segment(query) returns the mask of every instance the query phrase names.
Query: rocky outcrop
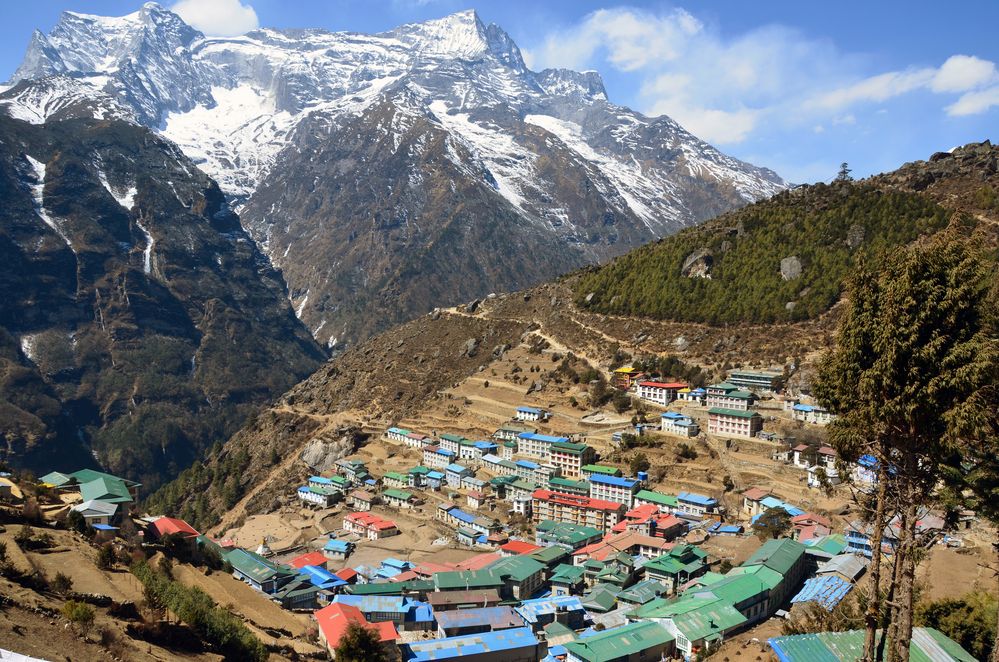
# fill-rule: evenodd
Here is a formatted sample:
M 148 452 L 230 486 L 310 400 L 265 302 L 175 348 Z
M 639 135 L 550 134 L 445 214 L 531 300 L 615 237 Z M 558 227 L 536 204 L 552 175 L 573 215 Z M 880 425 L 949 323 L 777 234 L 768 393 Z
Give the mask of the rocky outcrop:
M 713 255 L 711 250 L 707 248 L 701 248 L 688 255 L 684 260 L 681 270 L 683 276 L 692 278 L 696 277 L 703 278 L 709 278 L 711 268 L 713 264 Z
M 300 459 L 314 472 L 319 474 L 334 471 L 337 462 L 355 452 L 361 440 L 361 430 L 355 426 L 340 426 L 333 430 L 325 432 L 320 436 L 313 438 L 300 453 Z
M 780 271 L 782 279 L 786 281 L 793 280 L 800 278 L 802 271 L 802 264 L 800 258 L 796 256 L 788 256 L 780 260 Z
M 326 357 L 290 309 L 281 279 L 247 235 L 216 184 L 171 145 L 140 126 L 116 120 L 66 119 L 33 124 L 0 116 L 0 260 L 4 265 L 0 282 L 0 450 L 6 462 L 38 471 L 73 470 L 96 461 L 111 471 L 139 481 L 149 491 L 197 459 L 207 447 L 235 431 L 252 412 L 313 371 Z

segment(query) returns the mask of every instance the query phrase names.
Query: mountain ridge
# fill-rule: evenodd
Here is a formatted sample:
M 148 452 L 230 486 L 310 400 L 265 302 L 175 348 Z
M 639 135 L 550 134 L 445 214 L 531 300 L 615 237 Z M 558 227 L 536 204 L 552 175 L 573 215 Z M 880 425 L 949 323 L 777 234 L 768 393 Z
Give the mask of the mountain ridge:
M 610 102 L 598 73 L 551 69 L 531 72 L 514 40 L 496 24 L 485 24 L 473 9 L 372 35 L 316 29 L 292 30 L 261 29 L 233 38 L 206 37 L 157 4 L 151 2 L 124 18 L 67 13 L 47 36 L 37 32 L 15 77 L 55 89 L 58 81 L 71 80 L 67 95 L 95 97 L 79 107 L 108 105 L 108 98 L 178 146 L 224 188 L 255 240 L 285 276 L 295 309 L 320 343 L 341 347 L 438 305 L 485 294 L 497 287 L 517 289 L 554 277 L 561 271 L 608 259 L 632 247 L 782 190 L 787 184 L 774 173 L 728 157 L 665 117 L 650 118 Z M 381 276 L 345 270 L 343 265 L 379 264 L 385 243 L 374 239 L 368 252 L 344 245 L 362 233 L 376 232 L 384 216 L 414 228 L 406 248 L 411 259 L 443 243 L 451 255 L 471 255 L 478 264 L 490 259 L 474 242 L 489 230 L 453 233 L 451 211 L 460 203 L 426 164 L 446 158 L 456 161 L 456 190 L 481 192 L 480 212 L 460 222 L 502 227 L 508 235 L 538 236 L 533 246 L 496 245 L 501 255 L 518 249 L 531 264 L 491 287 L 480 278 L 428 264 L 442 299 L 432 301 L 398 280 L 387 284 Z M 343 159 L 318 166 L 314 149 L 333 151 L 360 131 L 376 149 L 365 163 Z M 23 90 L 0 93 L 0 106 L 27 119 L 47 117 L 34 98 L 51 101 L 54 91 L 29 95 Z M 356 188 L 355 199 L 338 206 L 301 200 L 303 194 Z M 409 135 L 410 143 L 435 142 L 433 158 L 417 146 L 398 157 L 400 136 L 417 123 L 424 135 Z M 397 190 L 356 187 L 356 181 L 406 181 L 414 195 L 400 195 Z M 278 192 L 299 171 L 310 171 L 310 179 L 293 182 L 296 198 Z M 356 122 L 377 113 L 395 118 L 398 125 Z M 436 192 L 419 191 L 429 180 L 445 188 Z M 355 306 L 358 301 L 380 302 L 377 308 Z M 373 315 L 385 322 L 371 325 Z
M 795 392 L 807 392 L 817 356 L 833 343 L 840 307 L 820 307 L 806 318 L 765 323 L 711 324 L 604 313 L 579 304 L 580 280 L 601 267 L 590 267 L 517 293 L 499 294 L 434 312 L 371 337 L 339 354 L 264 410 L 199 466 L 190 469 L 152 498 L 153 506 L 181 514 L 222 532 L 246 515 L 271 512 L 290 499 L 287 487 L 308 477 L 304 450 L 350 434 L 354 445 L 337 445 L 338 453 L 350 454 L 357 443 L 377 443 L 377 433 L 396 424 L 425 433 L 455 431 L 471 438 L 492 433 L 490 429 L 471 429 L 463 418 L 464 386 L 473 382 L 475 397 L 486 398 L 496 388 L 540 407 L 556 402 L 589 412 L 587 384 L 580 375 L 601 374 L 633 358 L 670 356 L 720 378 L 733 368 L 784 369 Z M 999 245 L 999 149 L 985 142 L 862 181 L 802 188 L 781 195 L 815 197 L 816 204 L 849 210 L 856 190 L 864 201 L 874 194 L 907 200 L 921 211 L 910 218 L 916 232 L 885 233 L 879 248 L 886 249 L 921 240 L 920 233 L 971 232 L 992 248 Z M 240 477 L 227 480 L 228 501 L 211 481 L 224 467 Z M 706 223 L 705 232 L 734 228 L 731 215 Z M 747 224 L 728 241 L 746 241 L 764 225 Z M 518 353 L 513 366 L 497 367 L 511 350 Z M 942 222 L 920 225 L 923 209 Z M 756 206 L 782 208 L 788 201 L 775 199 Z M 734 215 L 759 215 L 761 210 L 748 207 Z M 762 289 L 780 288 L 780 280 L 765 282 Z M 288 458 L 277 467 L 267 460 L 271 457 Z M 596 435 L 597 423 L 578 432 Z M 575 363 L 574 373 L 563 370 L 565 362 Z M 672 279 L 688 278 L 669 268 Z M 624 256 L 649 252 L 655 244 Z M 876 241 L 870 232 L 859 241 Z M 494 421 L 501 421 L 504 413 L 495 411 Z M 746 295 L 752 301 L 759 290 Z
M 0 191 L 5 202 L 0 218 L 0 258 L 4 263 L 0 292 L 0 457 L 14 465 L 37 470 L 95 464 L 143 482 L 150 490 L 196 460 L 208 446 L 235 431 L 250 412 L 310 373 L 326 356 L 293 315 L 280 278 L 246 233 L 216 184 L 170 144 L 139 125 L 113 120 L 68 118 L 40 125 L 0 116 Z

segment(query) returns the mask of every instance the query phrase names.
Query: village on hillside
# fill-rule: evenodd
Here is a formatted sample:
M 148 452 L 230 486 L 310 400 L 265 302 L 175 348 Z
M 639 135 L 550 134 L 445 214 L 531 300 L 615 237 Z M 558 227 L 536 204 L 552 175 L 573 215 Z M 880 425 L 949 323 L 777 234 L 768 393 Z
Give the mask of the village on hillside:
M 586 412 L 546 393 L 524 393 L 497 374 L 452 388 L 450 417 L 426 413 L 388 428 L 350 455 L 288 487 L 281 510 L 232 523 L 211 536 L 168 514 L 140 515 L 135 509 L 141 485 L 91 469 L 41 475 L 32 489 L 51 495 L 43 513 L 48 519 L 70 518 L 95 546 L 126 549 L 129 545 L 223 572 L 174 565 L 174 576 L 201 588 L 234 611 L 269 645 L 331 660 L 352 623 L 373 630 L 390 656 L 403 660 L 610 662 L 614 660 L 701 659 L 710 654 L 806 662 L 823 649 L 860 650 L 863 631 L 786 636 L 784 625 L 818 610 L 831 612 L 863 582 L 872 554 L 894 554 L 891 526 L 875 551 L 861 513 L 851 506 L 853 492 L 874 489 L 877 475 L 871 457 L 844 464 L 824 441 L 823 427 L 834 417 L 804 396 L 789 396 L 780 371 L 730 370 L 725 381 L 699 386 L 622 365 L 604 376 L 615 400 L 627 397 L 634 416 L 611 408 Z M 928 553 L 928 582 L 973 568 L 986 535 L 972 513 L 924 512 L 919 521 L 920 541 Z M 934 660 L 974 660 L 966 651 L 934 629 L 916 629 L 912 647 L 932 652 Z M 9 475 L 0 480 L 0 494 L 10 503 L 24 496 Z M 58 554 L 43 558 L 46 569 L 57 569 Z

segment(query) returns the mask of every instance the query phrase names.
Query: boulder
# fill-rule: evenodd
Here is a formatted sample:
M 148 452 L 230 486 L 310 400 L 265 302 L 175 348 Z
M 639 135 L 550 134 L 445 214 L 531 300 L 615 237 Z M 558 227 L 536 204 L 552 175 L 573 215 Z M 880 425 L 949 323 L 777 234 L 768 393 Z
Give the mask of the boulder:
M 798 279 L 801 276 L 802 266 L 800 259 L 796 256 L 788 256 L 790 257 L 783 258 L 780 263 L 780 272 L 782 277 L 785 281 Z
M 713 255 L 710 249 L 706 248 L 702 248 L 693 252 L 685 258 L 681 271 L 682 275 L 688 277 L 699 277 L 704 278 L 710 276 L 710 271 L 713 264 Z
M 859 224 L 853 224 L 849 229 L 847 233 L 846 242 L 847 246 L 852 250 L 858 248 L 863 243 L 866 231 L 864 226 Z
M 477 354 L 480 342 L 477 338 L 472 338 L 467 340 L 463 347 L 462 355 L 470 358 L 475 356 Z

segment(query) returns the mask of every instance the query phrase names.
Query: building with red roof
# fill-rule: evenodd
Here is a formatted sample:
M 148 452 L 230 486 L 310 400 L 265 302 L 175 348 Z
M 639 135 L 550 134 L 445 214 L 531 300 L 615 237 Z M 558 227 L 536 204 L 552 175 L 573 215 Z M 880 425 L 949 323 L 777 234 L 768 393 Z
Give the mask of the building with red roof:
M 200 534 L 192 526 L 182 519 L 173 518 L 164 516 L 158 518 L 147 525 L 145 533 L 146 540 L 151 541 L 157 541 L 168 535 L 175 535 L 183 539 L 192 551 L 196 548 L 197 542 L 197 538 Z
M 332 660 L 336 658 L 335 650 L 351 623 L 355 623 L 376 632 L 382 645 L 388 649 L 394 646 L 394 642 L 400 638 L 394 623 L 388 621 L 369 623 L 357 607 L 339 603 L 333 603 L 313 613 L 318 625 L 320 641 L 326 648 Z
M 542 547 L 528 542 L 516 540 L 512 540 L 500 546 L 500 553 L 504 556 L 512 556 L 528 554 L 538 550 L 543 549 Z
M 346 567 L 342 569 L 335 572 L 334 575 L 347 582 L 350 584 L 356 583 L 358 576 L 357 571 L 350 567 Z
M 436 563 L 423 561 L 415 565 L 412 569 L 421 579 L 430 579 L 435 573 L 442 572 L 448 572 L 456 569 L 455 564 L 445 563 Z
M 623 551 L 630 556 L 641 556 L 647 559 L 656 558 L 676 545 L 661 538 L 656 538 L 629 531 L 621 533 L 607 535 L 603 540 L 583 547 L 573 553 L 573 561 L 575 565 L 580 565 L 591 559 L 602 561 Z
M 317 566 L 325 569 L 328 560 L 322 552 L 316 551 L 303 554 L 291 560 L 288 564 L 294 568 L 300 569 L 306 566 Z
M 349 532 L 357 534 L 370 540 L 375 540 L 399 534 L 399 529 L 395 523 L 370 512 L 355 512 L 345 516 L 343 520 L 343 529 Z
M 762 505 L 762 500 L 770 496 L 772 492 L 766 489 L 758 487 L 754 487 L 744 491 L 741 495 L 743 499 L 742 504 L 743 513 L 749 516 L 754 516 L 766 510 Z
M 687 383 L 675 382 L 643 381 L 639 381 L 637 387 L 637 393 L 638 397 L 644 400 L 665 406 L 677 399 L 678 391 L 688 387 Z
M 472 557 L 455 565 L 455 570 L 480 570 L 499 560 L 503 557 L 500 552 L 491 552 L 484 554 L 480 554 Z
M 584 496 L 560 493 L 542 489 L 538 489 L 532 493 L 532 519 L 535 524 L 548 520 L 592 527 L 607 532 L 621 520 L 627 507 L 623 503 L 592 498 Z

